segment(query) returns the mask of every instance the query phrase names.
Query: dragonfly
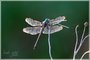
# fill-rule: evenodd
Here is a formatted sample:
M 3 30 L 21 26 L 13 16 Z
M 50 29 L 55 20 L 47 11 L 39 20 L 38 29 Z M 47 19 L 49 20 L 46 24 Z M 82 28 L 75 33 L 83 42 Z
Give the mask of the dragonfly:
M 46 34 L 50 34 L 48 33 L 52 34 L 56 32 L 58 32 L 62 30 L 64 28 L 62 27 L 70 28 L 66 26 L 61 24 L 59 24 L 63 21 L 68 21 L 66 20 L 65 20 L 65 16 L 60 16 L 54 19 L 51 19 L 47 18 L 43 21 L 42 22 L 35 20 L 34 20 L 31 18 L 26 18 L 25 21 L 30 25 L 32 26 L 30 27 L 23 28 L 23 32 L 27 33 L 28 34 L 35 35 L 39 34 L 37 38 L 36 42 L 34 46 L 34 50 L 40 37 L 41 33 Z M 49 30 L 50 30 L 50 31 L 49 32 Z

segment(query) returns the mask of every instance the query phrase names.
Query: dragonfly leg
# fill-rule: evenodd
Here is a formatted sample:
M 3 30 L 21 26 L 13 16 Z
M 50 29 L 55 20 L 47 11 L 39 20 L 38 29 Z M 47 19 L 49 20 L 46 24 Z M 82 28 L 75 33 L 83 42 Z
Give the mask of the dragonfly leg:
M 70 27 L 60 24 L 57 25 L 61 25 L 66 28 L 68 28 Z
M 33 48 L 34 50 L 36 46 L 41 34 L 42 30 L 41 28 L 41 30 L 35 43 Z

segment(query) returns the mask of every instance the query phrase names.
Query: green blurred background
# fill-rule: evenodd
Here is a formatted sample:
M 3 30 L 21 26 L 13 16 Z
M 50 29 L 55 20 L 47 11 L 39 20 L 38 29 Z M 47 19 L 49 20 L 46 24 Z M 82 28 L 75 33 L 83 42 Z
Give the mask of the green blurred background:
M 2 33 L 1 40 L 1 57 L 4 58 L 17 58 L 15 59 L 21 58 L 28 59 L 40 59 L 45 58 L 45 59 L 49 58 L 48 49 L 48 40 L 47 42 L 48 36 L 43 34 L 42 34 L 37 45 L 36 49 L 34 50 L 33 51 L 33 47 L 38 35 L 33 36 L 25 33 L 21 30 L 24 28 L 28 26 L 30 26 L 25 22 L 25 18 L 29 17 L 33 19 L 35 19 L 39 21 L 43 21 L 45 18 L 49 18 L 51 19 L 55 18 L 59 16 L 66 16 L 67 22 L 63 22 L 60 24 L 63 24 L 69 27 L 69 29 L 65 28 L 61 31 L 53 34 L 51 36 L 52 56 L 53 58 L 58 59 L 71 59 L 73 56 L 73 52 L 75 41 L 75 34 L 74 29 L 77 24 L 79 24 L 78 32 L 79 34 L 79 39 L 80 39 L 82 31 L 83 31 L 83 24 L 86 20 L 88 23 L 89 15 L 89 2 L 87 1 L 21 1 L 23 2 L 17 1 L 2 1 L 1 4 L 1 35 Z M 88 50 L 88 39 L 84 42 L 83 46 L 78 55 L 77 58 L 81 58 L 80 57 L 86 50 Z M 85 35 L 86 35 L 90 32 L 88 32 L 88 27 L 87 27 Z M 88 55 L 86 55 L 85 58 L 88 58 Z

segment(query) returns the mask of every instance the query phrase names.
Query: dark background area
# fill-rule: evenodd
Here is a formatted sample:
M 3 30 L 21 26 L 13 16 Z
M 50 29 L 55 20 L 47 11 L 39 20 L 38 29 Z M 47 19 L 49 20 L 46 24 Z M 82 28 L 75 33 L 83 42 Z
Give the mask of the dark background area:
M 37 45 L 36 49 L 34 50 L 33 51 L 33 47 L 38 35 L 33 36 L 25 33 L 21 30 L 24 28 L 28 26 L 30 26 L 25 22 L 25 18 L 29 17 L 33 19 L 35 19 L 39 21 L 43 21 L 45 18 L 49 18 L 51 19 L 55 18 L 59 16 L 66 16 L 67 22 L 62 22 L 61 24 L 65 25 L 69 27 L 69 29 L 65 28 L 61 31 L 57 32 L 53 34 L 51 34 L 51 39 L 52 53 L 52 57 L 56 59 L 71 59 L 73 56 L 73 52 L 75 41 L 75 34 L 74 30 L 76 25 L 79 24 L 78 32 L 79 34 L 79 38 L 80 40 L 83 29 L 84 25 L 83 24 L 86 20 L 88 23 L 89 15 L 89 2 L 87 1 L 34 1 L 21 1 L 23 2 L 17 1 L 2 1 L 1 4 L 1 52 L 1 58 L 14 58 L 18 59 L 19 58 L 32 59 L 36 59 L 49 58 L 48 49 L 48 40 L 47 42 L 48 36 L 43 34 L 42 34 Z M 88 38 L 84 43 L 82 48 L 77 56 L 77 58 L 80 58 L 83 53 L 88 50 Z M 88 27 L 87 27 L 85 35 L 89 34 L 88 33 Z M 86 55 L 85 58 L 88 58 L 88 55 Z

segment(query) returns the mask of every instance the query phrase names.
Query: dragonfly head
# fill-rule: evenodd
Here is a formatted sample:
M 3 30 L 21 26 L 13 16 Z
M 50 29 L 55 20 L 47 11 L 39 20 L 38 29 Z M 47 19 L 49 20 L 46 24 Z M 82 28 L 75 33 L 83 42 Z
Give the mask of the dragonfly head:
M 45 23 L 49 23 L 49 19 L 47 18 L 42 22 Z

